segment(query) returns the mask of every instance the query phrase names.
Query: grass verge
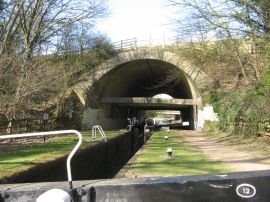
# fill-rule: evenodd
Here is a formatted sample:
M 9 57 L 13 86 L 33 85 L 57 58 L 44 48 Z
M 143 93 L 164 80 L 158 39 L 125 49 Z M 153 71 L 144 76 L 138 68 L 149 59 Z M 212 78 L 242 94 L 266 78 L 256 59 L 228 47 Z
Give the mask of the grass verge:
M 78 137 L 74 135 L 68 135 L 66 136 L 56 136 L 47 140 L 46 142 L 42 143 L 35 144 L 35 143 L 22 147 L 16 148 L 6 149 L 2 151 L 0 150 L 0 179 L 21 172 L 30 168 L 38 164 L 54 160 L 70 153 L 78 141 Z M 80 149 L 87 147 L 95 142 L 92 141 L 92 137 L 91 132 L 83 132 L 83 140 Z M 104 131 L 108 139 L 115 136 L 120 135 L 120 131 Z M 101 136 L 97 135 L 97 141 L 101 140 Z M 15 141 L 20 141 L 19 139 Z
M 183 144 L 180 136 L 177 135 L 172 132 L 166 133 L 163 131 L 159 131 L 152 136 L 151 141 L 147 146 L 142 154 L 136 160 L 132 169 L 138 174 L 142 174 L 144 177 L 148 174 L 151 176 L 155 175 L 160 176 L 178 176 L 191 175 L 210 174 L 219 173 L 230 172 L 230 170 L 220 162 L 211 160 L 205 157 L 200 151 L 193 147 Z M 172 148 L 173 152 L 171 157 L 168 156 L 167 152 L 166 152 L 168 148 Z M 163 139 L 165 135 L 168 136 L 168 140 Z

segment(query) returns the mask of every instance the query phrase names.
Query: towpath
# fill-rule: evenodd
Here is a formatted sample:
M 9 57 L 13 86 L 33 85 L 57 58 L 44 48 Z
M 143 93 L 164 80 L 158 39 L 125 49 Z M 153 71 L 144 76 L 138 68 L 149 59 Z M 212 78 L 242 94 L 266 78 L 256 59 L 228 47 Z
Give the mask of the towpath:
M 212 138 L 201 132 L 188 130 L 174 130 L 182 139 L 184 144 L 190 145 L 196 148 L 209 158 L 213 160 L 222 162 L 229 168 L 234 172 L 248 171 L 265 170 L 270 169 L 270 155 L 264 155 L 257 151 L 250 151 L 246 149 L 243 149 L 238 145 L 231 144 L 225 141 L 220 141 L 220 139 L 216 139 Z M 149 177 L 153 177 L 148 174 L 139 174 L 135 172 L 132 168 L 132 166 L 136 160 L 137 156 L 141 155 L 142 151 L 139 151 L 127 164 L 119 173 L 115 178 L 126 178 Z
M 270 169 L 270 156 L 263 155 L 258 152 L 254 151 L 250 151 L 241 149 L 241 147 L 224 142 L 219 141 L 218 139 L 214 139 L 209 137 L 203 133 L 196 131 L 185 131 L 174 131 L 182 137 L 184 143 L 191 145 L 199 150 L 204 153 L 204 155 L 214 160 L 220 161 L 226 164 L 230 168 L 235 171 L 246 171 L 263 170 Z

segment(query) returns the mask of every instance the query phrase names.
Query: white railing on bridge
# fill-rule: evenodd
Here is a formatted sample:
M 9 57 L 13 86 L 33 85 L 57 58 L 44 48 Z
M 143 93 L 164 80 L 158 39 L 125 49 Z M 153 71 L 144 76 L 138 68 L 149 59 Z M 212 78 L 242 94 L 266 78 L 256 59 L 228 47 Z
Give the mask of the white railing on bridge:
M 150 36 L 151 37 L 145 38 L 138 38 L 136 37 L 128 39 L 118 41 L 113 43 L 114 48 L 118 50 L 127 50 L 145 47 L 163 47 L 163 48 L 167 46 L 177 46 L 183 42 L 180 38 L 176 37 L 166 37 L 165 34 L 163 38 L 154 38 Z

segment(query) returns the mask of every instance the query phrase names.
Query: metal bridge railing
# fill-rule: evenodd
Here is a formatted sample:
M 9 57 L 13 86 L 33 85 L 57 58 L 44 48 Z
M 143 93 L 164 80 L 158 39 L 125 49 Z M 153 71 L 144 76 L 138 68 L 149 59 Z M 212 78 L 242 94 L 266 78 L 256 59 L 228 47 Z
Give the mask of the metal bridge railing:
M 167 46 L 177 46 L 182 43 L 183 43 L 181 39 L 177 37 L 166 37 L 165 34 L 163 38 L 152 38 L 151 36 L 148 38 L 139 38 L 139 39 L 136 37 L 128 39 L 118 41 L 113 43 L 114 48 L 118 50 L 127 50 L 145 47 L 161 47 L 163 48 Z

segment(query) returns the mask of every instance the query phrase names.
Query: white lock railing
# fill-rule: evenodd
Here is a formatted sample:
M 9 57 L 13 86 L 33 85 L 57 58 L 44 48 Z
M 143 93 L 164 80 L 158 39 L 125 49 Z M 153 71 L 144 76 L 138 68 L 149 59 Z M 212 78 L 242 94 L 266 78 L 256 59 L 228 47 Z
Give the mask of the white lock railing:
M 0 136 L 0 139 L 20 138 L 26 137 L 43 136 L 51 135 L 68 134 L 74 134 L 78 135 L 79 139 L 77 143 L 69 155 L 67 159 L 67 164 L 66 162 L 68 178 L 69 183 L 69 187 L 71 191 L 73 190 L 72 179 L 71 167 L 70 163 L 72 158 L 76 152 L 79 148 L 82 142 L 82 137 L 81 133 L 75 130 L 64 130 L 62 131 L 56 131 L 44 132 L 28 133 L 24 134 L 20 134 L 4 135 Z

